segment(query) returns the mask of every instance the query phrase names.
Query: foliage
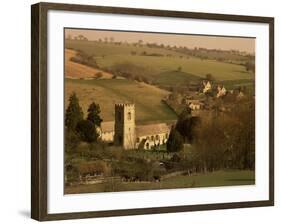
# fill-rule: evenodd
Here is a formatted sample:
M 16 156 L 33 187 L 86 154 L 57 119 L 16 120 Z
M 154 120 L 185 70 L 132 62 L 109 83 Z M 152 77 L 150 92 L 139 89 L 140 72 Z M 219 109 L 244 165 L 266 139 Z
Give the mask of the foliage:
M 167 151 L 171 152 L 175 152 L 179 151 L 183 149 L 183 142 L 184 142 L 182 137 L 178 131 L 176 130 L 178 129 L 172 128 L 167 141 Z
M 65 130 L 65 145 L 66 151 L 72 150 L 71 151 L 76 149 L 79 144 L 80 140 L 79 136 L 78 135 L 75 131 L 71 130 L 68 130 L 66 127 Z
M 94 57 L 94 55 L 89 55 L 86 53 L 80 50 L 79 50 L 77 55 L 69 59 L 71 60 L 71 61 L 85 65 L 95 68 L 99 68 L 99 67 Z
M 68 107 L 66 111 L 65 118 L 65 126 L 66 126 L 68 131 L 75 131 L 77 125 L 82 119 L 83 121 L 83 113 L 82 109 L 79 104 L 79 100 L 76 95 L 77 94 L 73 92 L 70 96 L 69 99 L 69 103 Z
M 89 143 L 97 141 L 98 138 L 98 134 L 95 125 L 89 120 L 82 120 L 77 124 L 76 129 L 77 133 L 78 133 L 81 140 Z
M 192 143 L 195 133 L 194 134 L 194 129 L 196 125 L 198 122 L 198 117 L 193 117 L 191 113 L 191 109 L 188 107 L 186 108 L 185 108 L 179 116 L 176 125 L 176 130 L 180 133 L 183 138 L 184 142 Z
M 253 169 L 255 165 L 255 121 L 254 100 L 250 99 L 237 105 L 231 112 L 225 113 L 214 113 L 213 119 L 209 119 L 202 120 L 196 129 L 196 133 L 197 137 L 194 145 L 195 145 L 199 155 L 199 165 L 201 170 L 209 171 L 217 170 L 223 168 Z
M 251 61 L 249 61 L 245 63 L 245 67 L 247 71 L 251 71 L 255 73 L 255 63 Z
M 207 75 L 206 73 L 206 80 L 213 82 L 215 80 L 212 74 L 208 73 Z
M 106 162 L 99 160 L 97 161 L 91 161 L 82 163 L 78 165 L 78 169 L 79 173 L 83 175 L 84 176 L 88 174 L 93 175 L 99 175 L 104 174 L 102 175 L 107 176 L 111 174 L 111 169 L 109 165 Z
M 100 127 L 102 121 L 103 121 L 100 116 L 101 110 L 99 104 L 97 104 L 94 102 L 91 103 L 89 107 L 87 113 L 88 111 L 87 120 L 92 122 L 95 126 L 96 127 Z

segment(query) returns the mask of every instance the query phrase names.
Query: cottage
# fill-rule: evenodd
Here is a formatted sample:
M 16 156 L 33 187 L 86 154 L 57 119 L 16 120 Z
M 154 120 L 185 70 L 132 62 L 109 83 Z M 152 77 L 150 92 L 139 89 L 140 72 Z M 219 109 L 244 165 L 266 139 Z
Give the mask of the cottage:
M 218 98 L 226 95 L 227 92 L 225 87 L 223 86 L 218 85 L 217 89 L 217 93 L 216 97 Z

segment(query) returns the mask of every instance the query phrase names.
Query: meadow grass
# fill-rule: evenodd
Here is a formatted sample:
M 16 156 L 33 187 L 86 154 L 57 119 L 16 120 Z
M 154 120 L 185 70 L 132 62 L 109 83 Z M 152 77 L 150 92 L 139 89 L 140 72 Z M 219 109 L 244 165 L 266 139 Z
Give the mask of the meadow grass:
M 66 40 L 65 47 L 77 50 L 81 50 L 89 55 L 94 55 L 99 66 L 103 69 L 112 67 L 117 64 L 129 63 L 152 70 L 149 74 L 144 73 L 143 76 L 160 84 L 165 85 L 176 80 L 179 82 L 184 82 L 195 77 L 201 78 L 207 76 L 205 75 L 211 73 L 217 81 L 230 80 L 238 80 L 245 79 L 254 80 L 254 74 L 246 70 L 244 66 L 240 65 L 216 61 L 217 60 L 202 59 L 195 57 L 188 56 L 172 50 L 160 48 L 152 48 L 145 46 L 140 47 L 127 44 L 118 45 L 111 43 L 102 43 L 91 41 L 84 41 Z M 154 53 L 164 55 L 162 56 L 147 56 L 141 55 L 144 51 L 148 54 Z M 182 73 L 175 73 L 180 66 Z M 136 52 L 136 55 L 132 55 L 131 52 Z
M 114 121 L 114 104 L 117 103 L 127 103 L 125 102 L 135 103 L 136 109 L 136 121 L 139 123 L 149 123 L 150 121 L 157 122 L 162 122 L 172 120 L 176 120 L 177 118 L 176 114 L 165 104 L 161 101 L 165 96 L 169 95 L 169 92 L 147 84 L 125 79 L 112 79 L 90 80 L 81 80 L 65 79 L 65 105 L 67 108 L 69 96 L 72 92 L 76 92 L 83 110 L 85 114 L 90 103 L 94 101 L 100 105 L 101 109 L 101 116 L 104 121 Z
M 104 57 L 97 57 L 96 59 L 100 67 L 105 68 L 111 67 L 117 64 L 127 62 L 148 68 L 149 68 L 154 72 L 148 76 L 158 79 L 162 72 L 167 72 L 176 71 L 181 66 L 181 71 L 190 74 L 203 78 L 208 74 L 212 74 L 215 79 L 220 81 L 225 80 L 248 79 L 253 79 L 253 73 L 246 71 L 245 67 L 241 65 L 232 64 L 228 63 L 220 62 L 213 60 L 203 60 L 198 58 L 192 57 L 188 58 L 172 57 L 143 56 L 130 56 L 123 54 L 118 55 L 111 55 Z M 169 81 L 175 77 L 171 75 L 171 79 L 166 81 Z
M 110 183 L 102 183 L 89 185 L 67 186 L 65 188 L 65 194 L 86 193 L 102 192 L 111 191 L 125 191 L 148 190 L 163 189 L 186 188 L 211 187 L 229 186 L 250 185 L 255 184 L 255 172 L 248 170 L 223 170 L 221 171 L 217 171 L 210 173 L 202 174 L 198 174 L 190 176 L 185 175 L 181 175 L 165 179 L 159 182 L 115 182 L 111 184 Z

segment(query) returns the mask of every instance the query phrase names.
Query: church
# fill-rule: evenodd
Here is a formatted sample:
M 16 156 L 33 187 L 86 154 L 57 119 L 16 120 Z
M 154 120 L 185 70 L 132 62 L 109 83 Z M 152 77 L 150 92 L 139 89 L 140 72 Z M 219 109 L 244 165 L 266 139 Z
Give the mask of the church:
M 101 140 L 107 142 L 111 142 L 118 146 L 121 146 L 125 149 L 143 149 L 147 150 L 155 148 L 166 143 L 171 129 L 171 126 L 165 123 L 159 123 L 143 125 L 136 125 L 135 118 L 135 104 L 126 103 L 124 104 L 115 104 L 115 121 L 105 122 L 101 122 L 100 133 Z

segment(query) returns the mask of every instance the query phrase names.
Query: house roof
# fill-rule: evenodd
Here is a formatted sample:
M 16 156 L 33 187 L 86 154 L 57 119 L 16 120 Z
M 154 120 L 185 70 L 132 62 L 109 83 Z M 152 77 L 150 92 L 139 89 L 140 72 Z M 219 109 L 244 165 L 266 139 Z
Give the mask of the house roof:
M 140 125 L 136 126 L 136 134 L 139 138 L 141 136 L 154 135 L 162 133 L 168 133 L 170 131 L 170 127 L 165 123 L 160 123 L 156 124 Z

